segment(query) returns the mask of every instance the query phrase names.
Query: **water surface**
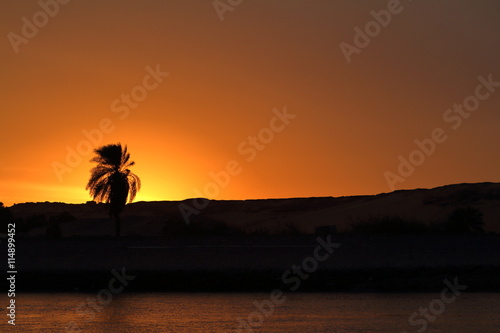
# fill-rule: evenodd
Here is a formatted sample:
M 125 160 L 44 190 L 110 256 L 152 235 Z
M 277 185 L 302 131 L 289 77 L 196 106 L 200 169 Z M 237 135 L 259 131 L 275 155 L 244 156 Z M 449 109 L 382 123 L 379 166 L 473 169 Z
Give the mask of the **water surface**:
M 85 332 L 177 332 L 181 333 L 196 332 L 252 332 L 243 327 L 242 321 L 253 320 L 253 332 L 308 332 L 323 333 L 330 332 L 343 333 L 366 332 L 414 332 L 424 328 L 422 324 L 412 326 L 408 322 L 410 315 L 421 308 L 426 308 L 433 299 L 440 297 L 440 293 L 404 294 L 383 294 L 307 293 L 285 294 L 286 300 L 272 310 L 264 306 L 267 316 L 260 314 L 254 302 L 269 304 L 270 293 L 229 294 L 219 293 L 130 293 L 115 296 L 106 306 L 94 302 L 97 294 L 55 293 L 31 293 L 20 295 L 16 298 L 17 308 L 16 328 L 8 326 L 6 318 L 0 326 L 1 331 L 34 332 Z M 446 305 L 443 313 L 439 315 L 425 328 L 425 332 L 477 333 L 500 332 L 500 293 L 463 293 L 453 302 Z M 419 315 L 416 319 L 424 320 Z

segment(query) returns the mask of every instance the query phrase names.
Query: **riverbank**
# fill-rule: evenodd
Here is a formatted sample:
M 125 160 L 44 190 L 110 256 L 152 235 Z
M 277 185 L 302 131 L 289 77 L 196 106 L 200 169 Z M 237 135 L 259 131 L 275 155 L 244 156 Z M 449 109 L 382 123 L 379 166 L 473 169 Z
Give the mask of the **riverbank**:
M 297 280 L 284 281 L 282 277 L 284 272 L 277 270 L 246 271 L 242 270 L 220 271 L 191 270 L 155 271 L 124 271 L 129 278 L 128 284 L 124 290 L 128 292 L 147 292 L 151 291 L 180 292 L 269 292 L 276 289 L 286 292 L 434 292 L 442 290 L 444 279 L 453 282 L 456 278 L 458 284 L 467 286 L 467 292 L 500 292 L 500 267 L 471 267 L 436 267 L 339 270 L 319 270 L 296 285 Z M 57 291 L 80 292 L 93 292 L 108 288 L 109 282 L 114 276 L 111 271 L 32 271 L 18 274 L 18 284 L 20 292 L 48 292 Z
M 39 239 L 20 239 L 16 240 L 18 274 L 17 284 L 20 291 L 47 291 L 51 290 L 70 291 L 99 290 L 106 287 L 113 276 L 111 272 L 123 270 L 135 277 L 126 291 L 268 291 L 274 289 L 295 289 L 299 291 L 428 291 L 442 288 L 443 279 L 452 280 L 456 277 L 475 291 L 500 291 L 500 237 L 496 235 L 370 235 L 335 234 L 321 237 L 311 235 L 289 236 L 234 236 L 151 238 L 79 238 L 54 241 Z

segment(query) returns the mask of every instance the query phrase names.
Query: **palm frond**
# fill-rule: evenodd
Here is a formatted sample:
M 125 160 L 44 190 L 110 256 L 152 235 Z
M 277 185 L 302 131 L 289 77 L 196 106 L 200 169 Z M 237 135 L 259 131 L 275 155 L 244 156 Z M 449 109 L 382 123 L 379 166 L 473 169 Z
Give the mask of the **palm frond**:
M 128 202 L 130 203 L 134 200 L 137 193 L 140 189 L 141 187 L 141 182 L 138 176 L 133 173 L 129 172 L 127 178 L 129 185 L 129 198 Z
M 90 161 L 98 164 L 91 171 L 91 175 L 86 187 L 93 199 L 99 202 L 111 203 L 110 209 L 118 213 L 121 211 L 127 202 L 131 203 L 135 198 L 138 191 L 140 190 L 141 184 L 139 177 L 130 171 L 129 167 L 135 165 L 135 161 L 130 161 L 130 154 L 128 153 L 127 146 L 122 147 L 121 143 L 116 144 L 112 144 L 100 147 L 95 150 L 96 155 Z

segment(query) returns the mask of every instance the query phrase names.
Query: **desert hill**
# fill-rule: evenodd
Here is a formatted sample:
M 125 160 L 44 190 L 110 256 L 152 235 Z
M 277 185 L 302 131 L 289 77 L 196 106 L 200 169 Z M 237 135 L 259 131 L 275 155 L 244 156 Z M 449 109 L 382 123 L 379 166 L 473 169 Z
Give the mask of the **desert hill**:
M 458 184 L 429 189 L 401 190 L 383 194 L 362 196 L 248 200 L 210 200 L 208 206 L 190 217 L 191 223 L 202 225 L 221 225 L 238 228 L 245 232 L 263 232 L 276 233 L 292 229 L 307 233 L 313 233 L 316 226 L 335 225 L 339 232 L 349 230 L 351 224 L 358 220 L 372 216 L 397 216 L 431 223 L 445 220 L 452 211 L 459 207 L 471 206 L 482 211 L 485 231 L 500 233 L 500 183 L 475 183 L 473 184 Z M 92 203 L 80 204 L 46 203 L 26 203 L 13 205 L 10 209 L 16 218 L 27 218 L 31 216 L 42 215 L 48 217 L 67 212 L 76 219 L 60 225 L 63 237 L 80 236 L 100 236 L 113 234 L 113 225 L 108 216 L 106 205 Z M 175 225 L 184 224 L 179 212 L 179 205 L 184 204 L 184 207 L 193 207 L 193 199 L 181 201 L 138 202 L 127 205 L 122 215 L 122 225 L 123 235 L 159 236 L 166 233 Z M 45 236 L 47 226 L 39 226 L 28 231 L 24 236 L 37 237 Z
M 353 221 L 371 216 L 395 216 L 429 222 L 440 222 L 458 208 L 470 206 L 483 214 L 485 231 L 500 232 L 499 219 L 500 184 L 493 183 L 451 185 L 433 189 L 408 190 L 370 196 L 224 201 L 211 200 L 206 208 L 192 216 L 188 227 L 179 215 L 179 205 L 192 205 L 194 200 L 133 203 L 125 208 L 122 219 L 122 238 L 108 237 L 114 235 L 114 225 L 107 215 L 106 204 L 27 203 L 15 205 L 9 208 L 16 221 L 16 258 L 23 268 L 18 280 L 24 290 L 51 291 L 99 290 L 108 283 L 111 269 L 125 267 L 136 277 L 128 291 L 269 291 L 281 285 L 283 272 L 310 257 L 321 238 L 341 244 L 300 289 L 304 291 L 440 291 L 444 278 L 451 279 L 456 277 L 472 291 L 499 291 L 500 251 L 499 235 L 479 233 L 457 234 L 444 233 L 406 234 L 377 234 L 347 233 Z M 340 234 L 301 235 L 297 231 L 313 233 L 316 226 L 335 225 Z M 200 237 L 176 232 L 193 226 L 210 231 Z M 46 233 L 58 220 L 63 239 L 53 239 Z M 22 231 L 22 224 L 28 222 L 30 227 Z M 241 231 L 228 237 L 226 232 Z M 240 232 L 258 234 L 249 236 Z

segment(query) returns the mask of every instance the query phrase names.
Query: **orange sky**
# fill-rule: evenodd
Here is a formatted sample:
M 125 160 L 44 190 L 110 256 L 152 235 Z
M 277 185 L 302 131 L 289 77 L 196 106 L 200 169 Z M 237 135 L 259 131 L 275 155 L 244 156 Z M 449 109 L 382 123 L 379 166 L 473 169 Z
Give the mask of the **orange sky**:
M 416 149 L 415 139 L 429 139 L 434 128 L 442 128 L 448 138 L 402 182 L 397 182 L 393 188 L 433 187 L 452 183 L 500 181 L 499 124 L 500 91 L 491 92 L 456 130 L 442 118 L 447 109 L 475 94 L 479 75 L 500 82 L 500 22 L 497 17 L 500 7 L 498 1 L 402 1 L 390 22 L 347 62 L 339 45 L 343 42 L 354 46 L 355 29 L 375 19 L 370 12 L 387 9 L 388 1 L 244 1 L 224 13 L 221 21 L 212 1 L 108 1 L 86 0 L 60 4 L 56 14 L 55 0 L 29 1 L 5 0 L 0 11 L 2 74 L 0 80 L 2 103 L 0 130 L 0 201 L 8 205 L 29 201 L 84 202 L 91 199 L 85 189 L 91 167 L 88 141 L 83 132 L 98 129 L 102 121 L 107 133 L 94 131 L 96 143 L 126 143 L 144 187 L 136 200 L 177 200 L 196 196 L 195 187 L 203 194 L 213 172 L 224 170 L 230 161 L 236 161 L 239 173 L 229 176 L 229 185 L 219 185 L 214 199 L 236 199 L 371 194 L 391 191 L 385 173 L 398 174 L 399 154 L 406 158 Z M 273 121 L 279 132 L 269 132 L 270 122 L 283 109 L 295 117 L 282 126 Z M 251 157 L 249 136 L 259 135 L 268 142 Z M 84 150 L 70 168 L 66 164 L 67 148 Z M 120 99 L 133 91 L 142 100 L 130 108 Z M 158 78 L 144 78 L 157 67 L 170 75 Z M 35 18 L 40 25 L 36 33 L 23 26 Z M 53 17 L 40 13 L 40 3 L 49 5 Z M 54 162 L 72 169 L 57 175 Z M 145 81 L 150 90 L 141 89 Z

